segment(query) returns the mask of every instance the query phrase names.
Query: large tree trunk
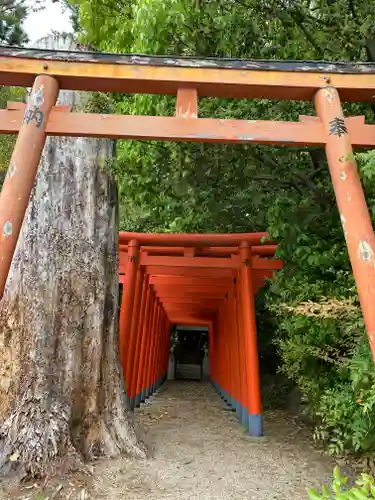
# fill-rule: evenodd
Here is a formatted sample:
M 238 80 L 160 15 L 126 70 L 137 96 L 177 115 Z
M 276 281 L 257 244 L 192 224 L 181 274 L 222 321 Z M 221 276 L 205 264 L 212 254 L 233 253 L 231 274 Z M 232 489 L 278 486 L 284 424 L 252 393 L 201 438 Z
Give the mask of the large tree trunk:
M 44 475 L 56 463 L 76 463 L 103 454 L 112 456 L 124 453 L 144 457 L 146 448 L 138 439 L 126 403 L 118 354 L 118 254 L 117 193 L 115 182 L 104 166 L 113 153 L 113 142 L 107 140 L 48 138 L 45 147 L 36 181 L 12 265 L 0 311 L 0 472 L 32 476 Z M 70 39 L 58 40 L 54 38 L 41 42 L 46 47 L 72 48 Z M 58 103 L 71 104 L 77 103 L 77 93 L 61 91 Z

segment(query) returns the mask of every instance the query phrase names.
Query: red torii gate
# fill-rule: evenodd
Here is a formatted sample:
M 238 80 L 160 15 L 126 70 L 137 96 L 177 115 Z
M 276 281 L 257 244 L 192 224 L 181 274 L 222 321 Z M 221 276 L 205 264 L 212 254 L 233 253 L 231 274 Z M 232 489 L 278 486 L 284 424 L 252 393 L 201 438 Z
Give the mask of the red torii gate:
M 363 116 L 344 117 L 341 101 L 373 101 L 375 90 L 375 65 L 370 63 L 353 64 L 336 62 L 294 61 L 269 61 L 191 58 L 26 49 L 2 46 L 0 50 L 0 84 L 33 87 L 28 105 L 9 103 L 8 110 L 0 110 L 0 133 L 18 133 L 18 137 L 0 199 L 0 298 L 2 295 L 46 136 L 50 135 L 154 140 L 285 145 L 307 145 L 325 147 L 330 172 L 371 348 L 375 360 L 375 237 L 353 153 L 353 147 L 373 147 L 375 143 L 375 126 L 366 124 Z M 71 112 L 71 108 L 55 106 L 59 89 L 171 95 L 176 96 L 176 113 L 174 117 L 109 115 Z M 283 122 L 259 120 L 223 120 L 212 118 L 199 118 L 198 99 L 203 96 L 234 98 L 266 98 L 280 100 L 308 100 L 314 102 L 317 116 L 300 116 L 297 122 Z
M 164 382 L 169 358 L 169 333 L 172 324 L 182 324 L 208 326 L 209 332 L 209 352 L 211 381 L 218 391 L 236 412 L 240 421 L 249 431 L 250 435 L 259 436 L 263 434 L 262 423 L 254 297 L 267 278 L 272 278 L 274 272 L 282 267 L 282 261 L 263 257 L 273 257 L 278 246 L 260 244 L 266 233 L 233 234 L 152 234 L 120 233 L 120 280 L 123 284 L 123 297 L 120 316 L 120 354 L 131 408 L 137 406 Z
M 255 144 L 319 146 L 325 148 L 329 168 L 372 353 L 375 360 L 375 237 L 353 153 L 353 147 L 373 147 L 375 143 L 375 126 L 366 124 L 362 116 L 344 117 L 341 101 L 372 102 L 375 91 L 375 64 L 357 64 L 305 61 L 264 61 L 225 59 L 208 59 L 38 50 L 0 46 L 0 85 L 33 86 L 28 105 L 9 103 L 8 108 L 0 111 L 0 133 L 19 134 L 0 198 L 0 297 L 2 296 L 46 136 L 99 137 L 128 139 Z M 176 95 L 176 114 L 172 117 L 107 115 L 71 112 L 70 108 L 55 106 L 59 89 Z M 198 99 L 203 96 L 234 98 L 266 98 L 280 100 L 306 100 L 314 102 L 317 116 L 301 116 L 295 123 L 259 120 L 225 120 L 198 117 Z M 163 237 L 153 245 L 195 247 L 190 236 L 185 242 L 181 236 L 174 236 L 172 241 Z M 206 235 L 197 242 L 197 246 L 239 246 L 241 241 L 224 244 L 224 239 L 214 240 Z M 244 308 L 243 323 L 251 327 L 251 319 Z M 242 262 L 250 259 L 244 256 L 249 249 L 242 247 L 239 253 Z M 149 245 L 148 235 L 143 235 L 139 245 Z M 120 235 L 120 245 L 130 241 Z M 260 244 L 259 240 L 248 242 L 249 246 Z M 252 282 L 251 271 L 246 279 Z M 213 324 L 208 314 L 207 324 Z

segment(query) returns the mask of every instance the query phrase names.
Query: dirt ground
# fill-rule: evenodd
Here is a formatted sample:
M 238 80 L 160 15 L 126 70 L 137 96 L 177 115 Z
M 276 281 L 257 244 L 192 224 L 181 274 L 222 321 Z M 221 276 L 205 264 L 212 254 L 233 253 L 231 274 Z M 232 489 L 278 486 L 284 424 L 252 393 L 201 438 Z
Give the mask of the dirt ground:
M 146 461 L 118 460 L 103 460 L 94 464 L 94 483 L 88 489 L 82 489 L 80 495 L 73 494 L 70 499 L 111 500 L 241 500 L 245 499 L 270 500 L 292 500 L 307 499 L 306 486 L 318 486 L 331 476 L 333 465 L 329 460 L 314 449 L 302 424 L 280 412 L 269 412 L 265 414 L 265 438 L 257 439 L 248 437 L 232 412 L 208 384 L 189 382 L 167 382 L 149 403 L 136 412 L 136 419 L 145 428 L 147 440 L 154 449 L 153 457 Z M 56 499 L 65 499 L 64 488 L 55 495 Z M 29 491 L 28 499 L 39 498 Z
M 280 413 L 267 413 L 265 420 L 266 438 L 258 439 L 249 438 L 232 413 L 209 384 L 185 382 L 168 382 L 150 403 L 137 412 L 137 416 L 146 429 L 148 439 L 155 444 L 154 458 L 146 462 L 135 463 L 130 461 L 102 464 L 97 469 L 94 499 L 165 500 L 169 499 L 190 500 L 241 500 L 245 499 L 274 500 L 288 500 L 307 499 L 306 486 L 319 484 L 332 475 L 332 464 L 312 447 L 301 425 Z

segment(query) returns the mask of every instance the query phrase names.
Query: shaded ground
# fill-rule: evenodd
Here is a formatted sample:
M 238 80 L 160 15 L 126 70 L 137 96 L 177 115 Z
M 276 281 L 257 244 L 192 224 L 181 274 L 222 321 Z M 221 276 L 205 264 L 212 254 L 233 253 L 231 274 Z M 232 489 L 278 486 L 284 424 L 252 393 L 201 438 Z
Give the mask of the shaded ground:
M 333 464 L 313 448 L 304 427 L 289 416 L 278 412 L 267 413 L 265 420 L 266 438 L 258 439 L 249 438 L 232 413 L 208 384 L 187 382 L 172 382 L 166 384 L 148 405 L 137 411 L 136 418 L 146 429 L 147 441 L 153 443 L 154 457 L 146 461 L 114 460 L 104 460 L 94 464 L 94 483 L 86 486 L 84 479 L 73 477 L 65 481 L 63 489 L 48 498 L 62 499 L 121 500 L 245 500 L 292 500 L 307 499 L 306 486 L 317 486 L 330 477 Z M 23 492 L 22 498 L 41 499 L 47 496 L 38 497 L 34 488 Z M 77 485 L 68 497 L 69 484 Z
M 96 483 L 96 498 L 158 500 L 171 499 L 208 500 L 271 499 L 294 500 L 307 498 L 305 486 L 318 484 L 331 476 L 332 464 L 313 449 L 301 426 L 281 413 L 268 413 L 265 420 L 266 438 L 255 440 L 248 437 L 231 412 L 209 385 L 201 383 L 175 382 L 167 383 L 153 399 L 152 403 L 138 411 L 138 416 L 148 431 L 148 438 L 155 443 L 155 454 L 153 459 L 144 463 L 135 463 L 126 462 L 108 467 L 104 464 Z

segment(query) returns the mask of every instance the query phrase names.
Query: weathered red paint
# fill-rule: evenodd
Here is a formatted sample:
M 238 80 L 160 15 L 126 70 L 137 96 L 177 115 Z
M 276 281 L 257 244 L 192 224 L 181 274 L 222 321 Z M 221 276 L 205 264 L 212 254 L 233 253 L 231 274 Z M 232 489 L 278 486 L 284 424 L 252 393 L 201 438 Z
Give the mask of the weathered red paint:
M 239 256 L 233 253 L 230 257 L 206 257 L 196 256 L 192 257 L 169 255 L 154 255 L 150 256 L 147 252 L 141 250 L 140 265 L 142 266 L 177 267 L 200 268 L 211 269 L 209 268 L 230 269 L 237 269 L 240 263 Z M 252 269 L 256 270 L 261 269 L 276 270 L 280 270 L 283 265 L 282 261 L 278 259 L 268 259 L 257 255 L 253 257 Z M 119 255 L 119 268 L 121 273 L 126 271 L 127 253 L 121 251 Z
M 144 279 L 144 270 L 138 267 L 137 273 L 134 294 L 132 311 L 131 312 L 131 324 L 129 334 L 129 339 L 127 347 L 125 371 L 125 385 L 127 393 L 131 398 L 131 376 L 135 361 L 135 354 L 137 341 L 139 318 L 140 320 L 140 312 Z
M 237 280 L 237 285 L 236 289 L 237 293 L 236 301 L 237 323 L 237 332 L 236 332 L 238 340 L 238 362 L 240 370 L 240 391 L 241 397 L 242 413 L 241 417 L 242 423 L 246 425 L 246 421 L 245 423 L 242 418 L 248 414 L 248 403 L 249 399 L 248 394 L 248 384 L 246 366 L 245 351 L 246 347 L 243 333 L 244 331 L 244 326 L 242 310 L 242 290 L 241 281 L 239 277 Z
M 269 98 L 279 100 L 311 100 L 315 92 L 329 81 L 338 89 L 344 100 L 355 101 L 372 101 L 375 90 L 374 68 L 359 64 L 335 67 L 335 63 L 280 61 L 266 61 L 248 60 L 231 62 L 227 60 L 195 58 L 191 61 L 168 56 L 161 59 L 146 55 L 139 56 L 134 60 L 134 55 L 108 54 L 99 54 L 99 60 L 89 53 L 76 54 L 65 51 L 57 52 L 36 50 L 2 47 L 0 57 L 0 84 L 28 87 L 32 85 L 36 75 L 47 71 L 59 81 L 62 88 L 66 89 L 111 92 L 158 94 L 176 95 L 180 89 L 187 88 L 196 89 L 200 96 L 211 96 L 231 98 Z
M 356 283 L 366 328 L 374 360 L 375 362 L 375 237 L 370 217 L 352 148 L 351 139 L 345 126 L 343 113 L 339 95 L 336 89 L 331 87 L 327 87 L 318 91 L 315 98 L 317 113 L 323 123 L 326 133 L 326 153 L 330 172 L 353 271 Z
M 147 354 L 147 350 L 148 342 L 152 311 L 153 303 L 153 293 L 150 287 L 148 285 L 147 289 L 146 300 L 143 323 L 140 331 L 139 352 L 139 358 L 138 371 L 134 375 L 134 386 L 135 388 L 133 396 L 137 396 L 141 394 L 143 388 L 143 384 L 144 376 L 146 370 Z
M 3 294 L 10 267 L 27 207 L 39 164 L 46 137 L 46 127 L 50 112 L 57 99 L 59 88 L 57 81 L 48 75 L 40 75 L 35 79 L 27 107 L 22 115 L 22 122 L 19 127 L 19 132 L 0 197 L 0 300 Z
M 238 254 L 238 246 L 233 246 L 231 247 L 198 247 L 194 248 L 195 252 L 194 256 L 203 257 L 229 257 L 233 254 Z M 186 247 L 180 246 L 173 247 L 163 246 L 141 246 L 141 251 L 145 251 L 148 255 L 167 256 L 177 256 L 175 255 L 184 256 L 185 255 Z M 269 245 L 252 245 L 252 255 L 269 256 L 269 257 L 274 256 L 278 246 L 274 244 Z M 125 244 L 120 244 L 119 247 L 120 254 L 123 252 L 127 253 L 128 246 Z
M 240 255 L 242 263 L 240 271 L 241 297 L 242 312 L 243 316 L 242 321 L 245 350 L 245 360 L 247 380 L 248 398 L 248 406 L 249 414 L 256 415 L 261 415 L 261 401 L 260 388 L 259 367 L 257 343 L 257 336 L 253 286 L 251 268 L 252 257 L 250 247 L 245 241 L 240 248 Z
M 131 367 L 130 379 L 127 384 L 129 397 L 132 398 L 131 400 L 132 408 L 136 402 L 132 399 L 136 397 L 137 393 L 136 394 L 137 375 L 140 369 L 141 347 L 142 343 L 143 333 L 144 324 L 146 316 L 146 310 L 148 291 L 149 277 L 144 275 L 141 296 L 141 303 L 139 311 L 139 318 L 137 328 L 136 342 L 135 346 L 134 357 L 134 361 Z
M 260 120 L 255 121 L 206 118 L 197 119 L 178 117 L 102 115 L 89 113 L 67 112 L 62 113 L 59 109 L 53 108 L 46 124 L 46 134 L 50 136 L 93 137 L 118 139 L 153 140 L 233 144 L 244 143 L 299 146 L 324 146 L 326 138 L 321 122 L 316 120 L 312 120 L 297 122 L 283 122 Z M 370 147 L 375 146 L 375 125 L 361 123 L 358 116 L 345 119 L 354 147 Z M 15 134 L 20 130 L 23 114 L 21 109 L 0 110 L 0 133 Z
M 196 89 L 192 88 L 180 88 L 177 92 L 176 112 L 176 116 L 182 118 L 190 119 L 194 119 L 198 117 L 198 94 Z
M 149 320 L 147 327 L 147 333 L 145 345 L 145 353 L 144 368 L 141 380 L 140 391 L 143 395 L 142 400 L 145 396 L 145 392 L 148 387 L 147 385 L 149 373 L 150 366 L 151 348 L 156 317 L 157 305 L 157 300 L 152 292 L 152 297 L 151 304 Z
M 133 309 L 137 274 L 139 262 L 139 245 L 136 240 L 132 240 L 129 245 L 129 250 L 127 258 L 126 271 L 126 276 L 124 282 L 121 308 L 120 313 L 120 357 L 124 372 L 124 378 L 126 373 L 126 366 L 131 326 L 133 315 Z
M 240 245 L 242 241 L 246 241 L 251 245 L 259 245 L 263 239 L 269 236 L 267 232 L 251 233 L 208 234 L 176 233 L 141 233 L 119 232 L 119 240 L 120 244 L 126 244 L 130 241 L 136 238 L 141 246 L 155 245 L 166 246 L 200 247 L 205 246 L 215 246 L 219 247 L 236 246 Z

